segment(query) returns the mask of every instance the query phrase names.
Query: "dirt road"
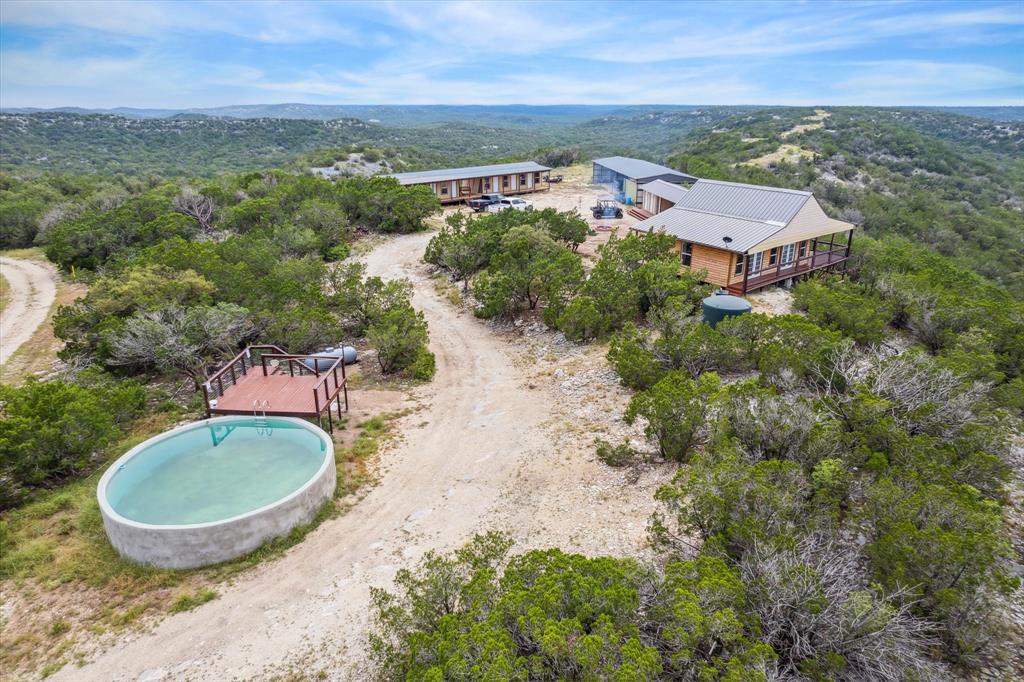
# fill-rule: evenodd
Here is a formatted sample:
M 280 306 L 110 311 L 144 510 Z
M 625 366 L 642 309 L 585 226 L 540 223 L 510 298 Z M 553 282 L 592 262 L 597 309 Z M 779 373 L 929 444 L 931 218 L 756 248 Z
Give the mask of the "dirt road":
M 6 257 L 0 257 L 0 272 L 10 285 L 10 301 L 0 314 L 0 365 L 6 362 L 22 344 L 30 338 L 38 326 L 45 321 L 56 294 L 55 274 L 52 266 L 40 262 Z
M 414 391 L 421 409 L 400 420 L 401 439 L 382 455 L 380 481 L 344 516 L 327 522 L 281 558 L 236 579 L 233 586 L 219 588 L 221 597 L 191 612 L 169 616 L 145 634 L 133 634 L 110 646 L 85 667 L 66 666 L 53 677 L 62 680 L 201 680 L 264 679 L 296 667 L 308 672 L 323 670 L 329 679 L 365 680 L 366 632 L 370 586 L 389 587 L 398 568 L 412 564 L 428 550 L 445 551 L 462 545 L 473 533 L 495 527 L 512 533 L 520 548 L 551 544 L 586 552 L 637 553 L 644 542 L 643 523 L 649 513 L 650 487 L 634 487 L 629 494 L 608 490 L 620 476 L 575 448 L 576 435 L 556 432 L 551 419 L 569 402 L 556 381 L 542 387 L 527 345 L 508 339 L 440 298 L 420 261 L 429 233 L 388 240 L 367 256 L 370 273 L 415 281 L 414 304 L 426 314 L 438 370 L 434 381 Z M 579 435 L 589 453 L 592 434 Z

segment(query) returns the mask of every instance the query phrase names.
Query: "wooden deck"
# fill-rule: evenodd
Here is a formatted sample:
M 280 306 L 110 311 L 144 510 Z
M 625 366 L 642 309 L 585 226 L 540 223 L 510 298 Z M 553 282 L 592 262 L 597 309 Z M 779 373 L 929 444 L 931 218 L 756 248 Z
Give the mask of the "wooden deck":
M 837 249 L 837 250 L 817 253 L 812 256 L 806 257 L 784 266 L 772 266 L 761 270 L 759 274 L 750 277 L 745 281 L 730 284 L 727 288 L 730 293 L 736 295 L 742 295 L 784 280 L 808 274 L 813 271 L 834 267 L 847 261 L 849 257 L 849 249 Z
M 251 346 L 245 350 L 216 372 L 203 384 L 207 415 L 246 415 L 299 417 L 320 419 L 325 411 L 328 415 L 329 428 L 334 429 L 331 417 L 331 403 L 337 403 L 337 412 L 348 409 L 347 378 L 343 359 L 339 357 L 310 355 L 290 355 L 273 346 Z
M 260 412 L 284 416 L 305 416 L 318 414 L 317 407 L 314 403 L 314 389 L 320 378 L 312 374 L 292 377 L 285 373 L 276 373 L 265 376 L 258 372 L 250 372 L 238 379 L 234 385 L 225 389 L 224 393 L 209 410 L 213 413 L 222 414 L 252 414 L 256 403 L 260 404 Z M 264 406 L 264 401 L 270 404 Z

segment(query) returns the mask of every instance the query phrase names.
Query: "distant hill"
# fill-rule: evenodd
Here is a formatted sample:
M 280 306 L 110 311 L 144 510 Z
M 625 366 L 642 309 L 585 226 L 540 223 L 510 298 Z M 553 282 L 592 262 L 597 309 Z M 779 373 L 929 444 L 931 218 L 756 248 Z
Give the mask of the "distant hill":
M 691 112 L 697 110 L 719 110 L 731 107 L 704 105 L 467 105 L 328 105 L 297 103 L 233 105 L 202 108 L 144 108 L 122 107 L 107 109 L 98 108 L 62 107 L 48 109 L 27 107 L 1 109 L 1 113 L 54 113 L 111 114 L 131 118 L 163 118 L 185 113 L 234 118 L 271 118 L 325 120 L 355 118 L 391 126 L 407 127 L 459 121 L 477 124 L 513 127 L 528 125 L 572 125 L 610 116 L 628 118 L 651 113 Z M 904 107 L 910 109 L 946 111 L 998 121 L 1024 121 L 1024 106 Z M 758 106 L 732 107 L 736 109 L 764 109 L 768 107 Z
M 215 117 L 198 111 L 178 112 L 166 118 L 59 112 L 0 113 L 0 168 L 66 172 L 153 172 L 166 175 L 209 175 L 228 170 L 245 170 L 288 165 L 297 155 L 320 149 L 335 149 L 352 145 L 363 145 L 390 151 L 389 158 L 402 158 L 406 171 L 446 165 L 466 165 L 522 158 L 542 147 L 573 145 L 592 155 L 620 153 L 638 155 L 657 160 L 666 156 L 689 131 L 750 109 L 742 107 L 689 107 L 660 111 L 639 107 L 618 108 L 580 123 L 570 122 L 596 107 L 500 107 L 501 115 L 515 120 L 488 122 L 487 115 L 473 116 L 474 107 L 368 107 L 380 116 L 384 110 L 401 110 L 403 125 L 381 123 L 372 118 L 249 118 Z M 457 115 L 468 120 L 437 122 L 431 118 Z M 519 116 L 547 117 L 543 122 L 525 123 Z M 415 126 L 414 120 L 429 121 Z

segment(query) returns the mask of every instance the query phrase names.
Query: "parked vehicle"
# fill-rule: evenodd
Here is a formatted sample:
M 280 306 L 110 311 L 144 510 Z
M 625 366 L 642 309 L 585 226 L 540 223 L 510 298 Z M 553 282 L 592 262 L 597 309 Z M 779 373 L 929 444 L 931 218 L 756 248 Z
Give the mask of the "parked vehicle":
M 550 183 L 559 183 L 563 181 L 564 177 L 563 175 L 550 175 L 545 179 Z
M 533 211 L 533 203 L 524 199 L 514 198 L 507 198 L 503 197 L 499 202 L 487 206 L 486 210 L 489 212 L 497 212 L 505 210 Z
M 489 206 L 496 204 L 506 197 L 499 193 L 482 194 L 480 197 L 469 200 L 468 204 L 471 209 L 476 212 L 481 212 L 487 210 Z
M 623 210 L 612 200 L 598 200 L 597 205 L 591 207 L 592 214 L 595 219 L 610 218 L 614 218 L 618 219 L 623 217 Z

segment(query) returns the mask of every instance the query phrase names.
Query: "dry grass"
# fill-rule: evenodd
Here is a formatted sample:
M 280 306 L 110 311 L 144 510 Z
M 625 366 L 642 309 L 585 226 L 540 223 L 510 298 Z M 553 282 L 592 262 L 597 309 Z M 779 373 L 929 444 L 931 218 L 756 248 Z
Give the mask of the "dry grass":
M 811 123 L 796 125 L 791 129 L 782 133 L 781 136 L 783 139 L 811 130 L 822 128 L 824 119 L 831 115 L 826 110 L 816 109 L 815 114 L 804 118 L 803 120 L 812 122 Z
M 2 312 L 6 307 L 10 300 L 10 285 L 0 272 L 0 312 Z
M 49 674 L 66 664 L 85 658 L 110 639 L 104 636 L 154 621 L 164 615 L 192 609 L 217 597 L 216 586 L 260 563 L 278 557 L 324 521 L 342 513 L 355 502 L 353 495 L 373 477 L 375 456 L 393 432 L 392 421 L 405 412 L 376 415 L 353 425 L 343 422 L 335 431 L 338 484 L 334 500 L 324 506 L 314 520 L 234 561 L 202 569 L 175 571 L 139 566 L 120 557 L 107 540 L 95 495 L 96 486 L 105 464 L 88 477 L 68 484 L 6 514 L 0 522 L 0 591 L 3 595 L 3 619 L 0 623 L 0 668 L 6 674 Z M 109 461 L 137 443 L 172 426 L 175 419 L 170 415 L 153 415 L 138 424 L 134 434 L 109 450 Z
M 794 163 L 800 160 L 800 158 L 813 158 L 814 152 L 803 148 L 793 144 L 782 144 L 774 151 L 756 158 L 741 162 L 739 165 L 743 165 L 765 167 L 785 161 L 790 163 Z

